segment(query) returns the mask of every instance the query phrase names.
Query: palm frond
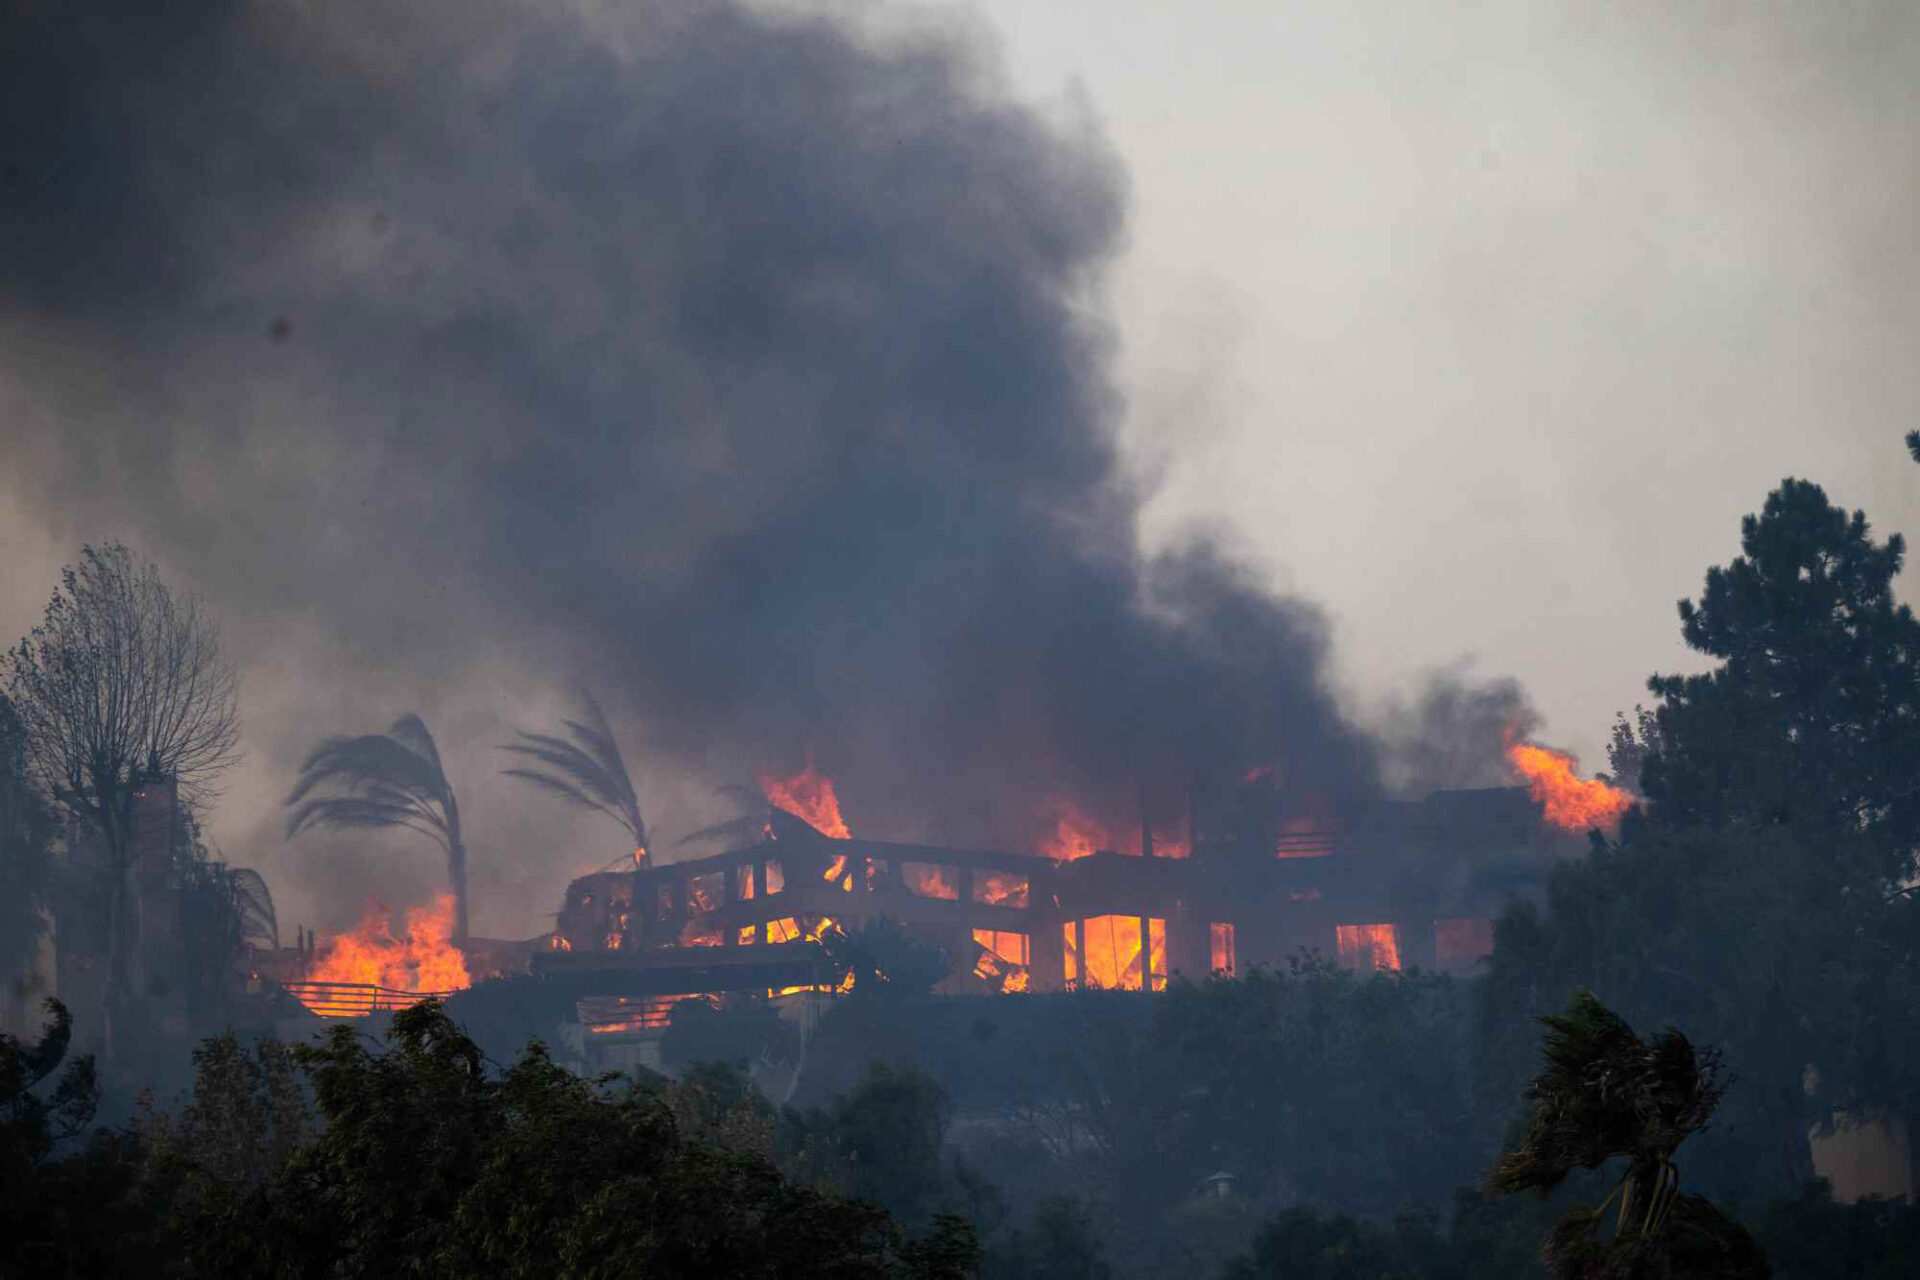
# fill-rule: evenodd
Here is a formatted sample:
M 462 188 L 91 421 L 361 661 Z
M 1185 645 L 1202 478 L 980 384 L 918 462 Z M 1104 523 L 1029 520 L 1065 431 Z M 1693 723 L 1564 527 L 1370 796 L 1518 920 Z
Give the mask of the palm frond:
M 392 786 L 439 802 L 448 789 L 436 757 L 428 759 L 387 735 L 365 735 L 351 738 L 338 737 L 324 740 L 302 763 L 295 787 L 284 802 L 291 806 L 299 803 L 315 790 L 330 786 L 354 789 L 375 785 Z
M 287 826 L 288 838 L 315 827 L 356 828 L 403 827 L 426 835 L 447 847 L 458 841 L 452 794 L 430 733 L 417 715 L 409 714 L 396 720 L 390 734 L 329 737 L 318 744 L 302 763 L 296 782 L 285 802 L 290 811 Z
M 243 939 L 263 949 L 277 950 L 279 946 L 277 917 L 269 886 L 258 872 L 249 868 L 231 868 L 228 873 L 228 882 L 236 912 L 240 920 Z
M 444 770 L 435 740 L 419 714 L 409 712 L 396 719 L 387 732 L 388 737 L 428 762 L 436 776 L 444 778 Z
M 354 796 L 327 796 L 310 799 L 294 810 L 288 822 L 287 833 L 290 838 L 306 830 L 324 828 L 353 829 L 405 828 L 426 836 L 444 846 L 448 841 L 442 825 L 422 820 L 411 807 L 379 803 Z
M 518 731 L 522 742 L 502 746 L 500 750 L 529 758 L 571 779 L 583 791 L 591 795 L 595 803 L 625 809 L 627 805 L 622 784 L 608 775 L 600 762 L 585 754 L 573 744 L 555 738 Z
M 606 804 L 565 780 L 535 770 L 517 769 L 502 770 L 503 776 L 515 777 L 561 798 L 571 804 L 605 814 L 624 826 L 628 825 L 626 816 L 620 811 Z
M 592 695 L 583 691 L 579 697 L 585 709 L 585 718 L 562 720 L 567 736 L 516 730 L 517 742 L 501 745 L 501 750 L 533 762 L 533 766 L 504 769 L 503 774 L 526 781 L 573 804 L 606 815 L 625 827 L 640 850 L 648 846 L 647 829 L 627 765 L 604 713 Z
M 295 783 L 284 804 L 288 807 L 287 838 L 313 828 L 360 829 L 404 829 L 427 837 L 445 850 L 455 905 L 454 935 L 457 942 L 467 937 L 466 855 L 456 799 L 432 735 L 419 715 L 409 712 L 395 720 L 386 734 L 326 738 L 304 759 Z

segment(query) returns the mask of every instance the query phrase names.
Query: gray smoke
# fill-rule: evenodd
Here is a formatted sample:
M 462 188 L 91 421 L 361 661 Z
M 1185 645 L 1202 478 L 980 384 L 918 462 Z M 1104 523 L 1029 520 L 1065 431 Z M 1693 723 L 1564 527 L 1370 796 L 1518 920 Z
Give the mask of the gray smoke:
M 997 85 L 991 50 L 951 31 L 878 37 L 837 22 L 699 0 L 621 5 L 449 0 L 343 6 L 233 0 L 185 6 L 10 4 L 1 46 L 0 403 L 8 435 L 9 534 L 67 553 L 81 540 L 121 535 L 211 596 L 246 664 L 251 789 L 223 830 L 231 857 L 277 867 L 337 917 L 354 875 L 398 863 L 355 846 L 324 864 L 278 853 L 273 807 L 301 753 L 322 733 L 375 729 L 406 708 L 429 715 L 468 791 L 484 794 L 475 855 L 502 889 L 557 896 L 530 868 L 563 875 L 593 865 L 552 810 L 489 780 L 507 725 L 552 715 L 551 689 L 591 684 L 642 750 L 656 827 L 694 826 L 705 787 L 812 760 L 839 780 L 850 818 L 870 835 L 1021 845 L 1054 791 L 1126 822 L 1147 778 L 1160 806 L 1190 778 L 1274 762 L 1290 784 L 1347 805 L 1376 787 L 1375 753 L 1327 689 L 1327 623 L 1312 605 L 1272 594 L 1212 544 L 1142 553 L 1136 488 L 1118 457 L 1097 284 L 1123 233 L 1124 179 L 1093 125 L 1016 106 Z
M 1508 742 L 1527 739 L 1540 727 L 1541 718 L 1518 682 L 1511 678 L 1486 678 L 1475 675 L 1466 662 L 1429 673 L 1417 695 L 1389 702 L 1382 729 L 1382 776 L 1389 788 L 1402 795 L 1415 798 L 1440 789 L 1513 786 L 1516 779 L 1504 756 Z

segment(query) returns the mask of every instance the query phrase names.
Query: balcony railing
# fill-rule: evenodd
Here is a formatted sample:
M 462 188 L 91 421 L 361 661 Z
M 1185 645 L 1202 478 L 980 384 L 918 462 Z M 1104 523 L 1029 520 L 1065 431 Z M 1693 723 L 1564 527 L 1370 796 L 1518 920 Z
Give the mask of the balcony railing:
M 312 1013 L 326 1018 L 351 1018 L 368 1016 L 377 1011 L 393 1011 L 409 1007 L 429 998 L 445 999 L 451 992 L 413 992 L 386 988 L 378 985 L 311 981 L 290 981 L 282 984 L 283 988 Z

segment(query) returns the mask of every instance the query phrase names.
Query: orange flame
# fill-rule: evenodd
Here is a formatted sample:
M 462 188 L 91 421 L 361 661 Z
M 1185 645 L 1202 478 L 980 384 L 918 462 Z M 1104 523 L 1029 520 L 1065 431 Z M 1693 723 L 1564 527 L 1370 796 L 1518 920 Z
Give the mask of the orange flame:
M 446 992 L 468 988 L 472 982 L 462 952 L 452 945 L 453 897 L 442 894 L 431 905 L 406 911 L 404 937 L 394 937 L 389 913 L 382 906 L 373 906 L 353 932 L 334 936 L 323 943 L 307 975 L 310 981 L 376 985 L 407 992 Z
M 937 864 L 908 861 L 900 864 L 901 881 L 908 892 L 920 897 L 948 900 L 957 900 L 959 896 L 957 878 L 952 868 Z
M 1004 872 L 976 871 L 973 883 L 973 900 L 984 905 L 1008 906 L 1020 909 L 1026 909 L 1030 900 L 1031 881 L 1027 876 Z
M 1532 799 L 1542 806 L 1544 817 L 1550 824 L 1571 831 L 1614 828 L 1633 803 L 1631 795 L 1598 779 L 1582 779 L 1576 775 L 1577 761 L 1571 754 L 1525 742 L 1509 743 L 1506 753 L 1510 763 L 1528 782 Z
M 769 803 L 804 820 L 825 835 L 840 839 L 849 839 L 852 833 L 842 816 L 833 780 L 815 770 L 811 762 L 800 772 L 783 778 L 764 772 L 757 778 Z
M 1002 993 L 1026 992 L 1029 988 L 1031 955 L 1029 935 L 1023 933 L 977 929 L 972 930 L 973 941 L 979 949 L 973 971 L 974 975 Z
M 1061 861 L 1070 861 L 1089 856 L 1101 849 L 1111 847 L 1105 828 L 1082 812 L 1068 800 L 1060 799 L 1054 802 L 1056 811 L 1052 831 L 1038 842 L 1036 851 L 1043 856 Z
M 1050 801 L 1052 829 L 1036 843 L 1035 853 L 1059 861 L 1072 861 L 1105 850 L 1136 857 L 1142 852 L 1138 824 L 1127 828 L 1124 836 L 1116 837 L 1111 827 L 1090 815 L 1069 798 L 1055 797 Z M 1153 852 L 1156 857 L 1181 859 L 1190 856 L 1191 844 L 1185 837 L 1156 829 L 1153 834 Z
M 1125 990 L 1164 990 L 1166 985 L 1166 924 L 1165 919 L 1110 915 L 1063 923 L 1064 973 L 1068 982 L 1084 987 Z M 1143 955 L 1142 924 L 1146 935 Z

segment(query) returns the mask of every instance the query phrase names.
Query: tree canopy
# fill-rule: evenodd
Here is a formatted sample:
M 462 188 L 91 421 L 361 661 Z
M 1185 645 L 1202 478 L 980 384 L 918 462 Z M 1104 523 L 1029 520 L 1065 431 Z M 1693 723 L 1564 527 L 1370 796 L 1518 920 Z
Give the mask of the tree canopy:
M 117 544 L 84 547 L 79 563 L 66 567 L 42 622 L 5 658 L 7 692 L 24 728 L 28 761 L 44 792 L 102 833 L 117 856 L 124 856 L 134 792 L 142 782 L 158 778 L 175 779 L 185 795 L 205 797 L 220 775 L 237 761 L 237 674 L 222 652 L 217 628 L 194 596 L 177 594 L 161 580 L 157 567 Z
M 1656 818 L 1668 826 L 1782 822 L 1815 836 L 1867 834 L 1868 842 L 1849 841 L 1850 851 L 1873 855 L 1846 873 L 1886 887 L 1906 877 L 1920 833 L 1920 649 L 1920 622 L 1894 598 L 1893 583 L 1904 562 L 1904 542 L 1897 533 L 1877 543 L 1863 513 L 1836 508 L 1818 485 L 1788 478 L 1742 526 L 1741 556 L 1708 572 L 1700 599 L 1679 603 L 1683 637 L 1690 647 L 1718 661 L 1707 673 L 1653 676 L 1655 732 L 1641 763 L 1640 784 Z

